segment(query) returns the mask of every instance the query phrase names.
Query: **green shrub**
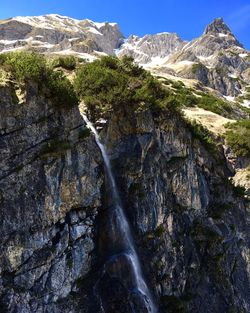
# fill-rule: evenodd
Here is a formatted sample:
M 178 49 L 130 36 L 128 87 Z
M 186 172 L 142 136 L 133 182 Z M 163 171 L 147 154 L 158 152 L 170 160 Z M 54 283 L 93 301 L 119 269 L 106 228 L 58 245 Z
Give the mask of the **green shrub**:
M 87 64 L 77 71 L 77 75 L 74 83 L 77 91 L 83 98 L 87 106 L 94 106 L 100 109 L 116 106 L 116 104 L 122 105 L 125 102 L 129 101 L 129 93 L 126 87 L 126 83 L 127 81 L 125 75 L 118 72 L 104 65 L 99 61 Z
M 0 65 L 2 65 L 6 62 L 7 56 L 6 52 L 5 54 L 3 53 L 1 54 L 0 55 Z
M 144 199 L 145 197 L 145 192 L 142 185 L 139 183 L 134 182 L 133 184 L 132 182 L 129 188 L 129 193 L 130 195 L 138 197 L 140 199 Z
M 202 68 L 206 68 L 205 67 L 202 63 L 194 63 L 192 66 L 191 70 L 193 74 L 197 74 L 197 72 L 199 72 Z
M 54 105 L 69 108 L 73 106 L 78 104 L 78 98 L 74 90 L 74 88 L 70 81 L 67 79 L 61 71 L 56 71 L 58 72 L 49 71 L 47 77 L 45 81 L 45 84 L 49 91 L 50 95 L 50 97 L 52 97 Z
M 55 156 L 60 156 L 66 152 L 67 150 L 71 148 L 70 142 L 66 140 L 62 140 L 58 138 L 56 138 L 47 142 L 45 146 L 42 149 L 40 153 L 41 158 L 42 157 Z
M 141 78 L 149 76 L 147 72 L 141 67 L 135 64 L 133 58 L 128 56 L 123 56 L 121 60 L 120 66 L 120 70 L 123 71 L 130 76 L 135 77 L 141 77 Z
M 163 310 L 167 310 L 167 312 L 172 313 L 186 313 L 187 311 L 189 299 L 187 299 L 184 297 L 178 297 L 171 295 L 165 295 L 160 298 L 160 301 L 161 307 Z
M 199 247 L 204 246 L 202 247 L 207 246 L 207 248 L 212 248 L 216 246 L 221 244 L 223 240 L 223 236 L 214 229 L 205 224 L 200 220 L 194 220 L 194 221 L 190 229 L 190 235 L 199 246 Z
M 0 67 L 0 84 L 5 82 L 8 76 L 6 72 L 2 69 Z
M 233 206 L 232 203 L 218 202 L 214 202 L 209 209 L 209 213 L 208 211 L 209 216 L 215 219 L 219 219 L 222 218 L 224 213 L 230 211 L 230 208 L 231 210 Z
M 185 86 L 185 84 L 181 81 L 175 81 L 167 79 L 163 78 L 165 77 L 158 76 L 157 78 L 160 80 L 163 85 L 166 85 L 171 86 L 171 89 L 166 87 L 164 92 L 168 93 L 168 99 L 169 101 L 169 97 L 176 100 L 179 104 L 180 107 L 192 107 L 196 105 L 199 101 L 199 98 L 193 93 L 197 93 L 196 91 L 191 88 Z
M 210 131 L 201 124 L 196 122 L 197 121 L 188 121 L 187 124 L 187 126 L 191 132 L 194 138 L 198 139 L 208 151 L 213 152 L 215 152 L 217 147 L 212 134 Z
M 46 61 L 43 56 L 36 53 L 31 52 L 27 52 L 21 51 L 23 52 L 14 52 L 6 54 L 3 59 L 4 61 L 4 65 L 8 67 L 12 73 L 15 79 L 21 82 L 29 80 L 33 80 L 38 82 L 42 81 L 46 78 L 47 72 Z
M 210 94 L 206 94 L 204 93 L 201 98 L 197 98 L 197 102 L 196 104 L 197 106 L 206 110 L 208 110 L 217 114 L 228 116 L 233 112 L 232 106 L 228 103 Z
M 156 78 L 160 80 L 164 85 L 171 85 L 173 81 L 162 76 L 156 76 Z
M 163 224 L 159 225 L 154 231 L 154 235 L 157 237 L 160 237 L 164 234 L 165 230 L 165 229 Z
M 225 134 L 226 141 L 228 145 L 232 148 L 234 152 L 237 156 L 241 156 L 246 157 L 250 156 L 250 120 L 240 120 L 235 123 L 231 123 L 226 125 L 228 129 Z
M 192 90 L 190 88 L 184 87 L 182 87 L 175 92 L 175 97 L 182 106 L 188 107 L 192 107 L 198 104 L 199 100 L 199 98 L 194 95 Z
M 181 81 L 173 81 L 172 84 L 172 88 L 177 89 L 178 89 L 178 90 L 183 88 L 184 86 L 185 88 L 185 84 Z
M 244 197 L 246 194 L 246 188 L 244 186 L 236 185 L 238 186 L 233 185 L 233 192 L 235 196 L 240 197 Z
M 87 127 L 80 129 L 80 130 L 78 134 L 78 138 L 81 139 L 89 137 L 91 133 L 91 130 L 88 128 Z
M 69 56 L 65 57 L 60 57 L 54 60 L 53 60 L 52 64 L 53 68 L 56 68 L 61 67 L 67 70 L 74 70 L 76 68 L 77 62 L 75 57 L 73 56 Z

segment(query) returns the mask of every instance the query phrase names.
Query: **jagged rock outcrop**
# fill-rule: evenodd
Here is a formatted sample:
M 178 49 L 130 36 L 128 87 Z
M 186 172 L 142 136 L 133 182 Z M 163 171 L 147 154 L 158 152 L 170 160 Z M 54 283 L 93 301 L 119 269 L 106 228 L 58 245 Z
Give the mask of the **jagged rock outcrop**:
M 185 51 L 189 50 L 193 53 L 198 57 L 208 57 L 215 53 L 228 48 L 235 47 L 244 48 L 235 37 L 229 28 L 220 17 L 219 19 L 215 19 L 212 23 L 207 26 L 202 36 L 192 41 L 185 46 L 183 50 Z
M 222 34 L 226 35 L 233 36 L 230 29 L 224 22 L 222 18 L 216 18 L 213 22 L 206 27 L 204 34 L 215 34 L 215 35 L 219 33 Z M 240 45 L 236 38 L 235 37 L 235 41 L 237 41 L 237 45 Z
M 245 83 L 250 83 L 245 80 L 242 84 L 243 78 L 242 73 L 250 67 L 250 61 L 248 52 L 243 47 L 235 37 L 228 27 L 223 21 L 223 19 L 215 19 L 206 29 L 202 36 L 192 41 L 186 45 L 169 59 L 167 66 L 173 67 L 174 64 L 178 64 L 189 61 L 186 68 L 182 69 L 178 72 L 178 75 L 189 78 L 195 78 L 202 82 L 204 85 L 219 91 L 222 95 L 235 97 L 242 93 Z

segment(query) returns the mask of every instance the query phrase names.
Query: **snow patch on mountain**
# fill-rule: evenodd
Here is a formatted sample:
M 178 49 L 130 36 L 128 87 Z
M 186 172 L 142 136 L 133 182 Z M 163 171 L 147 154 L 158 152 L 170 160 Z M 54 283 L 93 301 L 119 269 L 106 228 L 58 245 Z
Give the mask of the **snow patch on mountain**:
M 246 53 L 241 53 L 238 55 L 242 58 L 245 58 L 250 54 Z
M 228 34 L 221 33 L 217 34 L 219 35 L 219 37 L 223 38 L 224 37 L 228 37 Z

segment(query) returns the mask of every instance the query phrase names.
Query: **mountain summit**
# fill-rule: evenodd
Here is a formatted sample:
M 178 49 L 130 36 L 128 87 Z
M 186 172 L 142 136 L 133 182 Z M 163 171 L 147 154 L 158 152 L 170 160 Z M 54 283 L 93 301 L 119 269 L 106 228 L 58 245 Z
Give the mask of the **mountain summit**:
M 223 18 L 216 18 L 215 20 L 206 27 L 204 34 L 215 34 L 219 33 L 226 34 L 230 34 L 232 33 L 230 29 L 224 22 Z

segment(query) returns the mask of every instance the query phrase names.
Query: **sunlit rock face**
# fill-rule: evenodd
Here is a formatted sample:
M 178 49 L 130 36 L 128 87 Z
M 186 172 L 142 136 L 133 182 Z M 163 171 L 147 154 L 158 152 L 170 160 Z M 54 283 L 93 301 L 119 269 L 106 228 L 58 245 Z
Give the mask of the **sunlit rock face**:
M 189 61 L 188 66 L 180 71 L 179 75 L 184 77 L 197 79 L 205 85 L 218 91 L 223 95 L 228 96 L 235 96 L 239 95 L 244 87 L 244 83 L 242 81 L 245 71 L 249 68 L 250 64 L 249 54 L 238 41 L 222 19 L 215 19 L 211 24 L 207 26 L 202 36 L 192 41 L 186 45 L 169 59 L 169 67 L 173 64 L 178 64 Z

